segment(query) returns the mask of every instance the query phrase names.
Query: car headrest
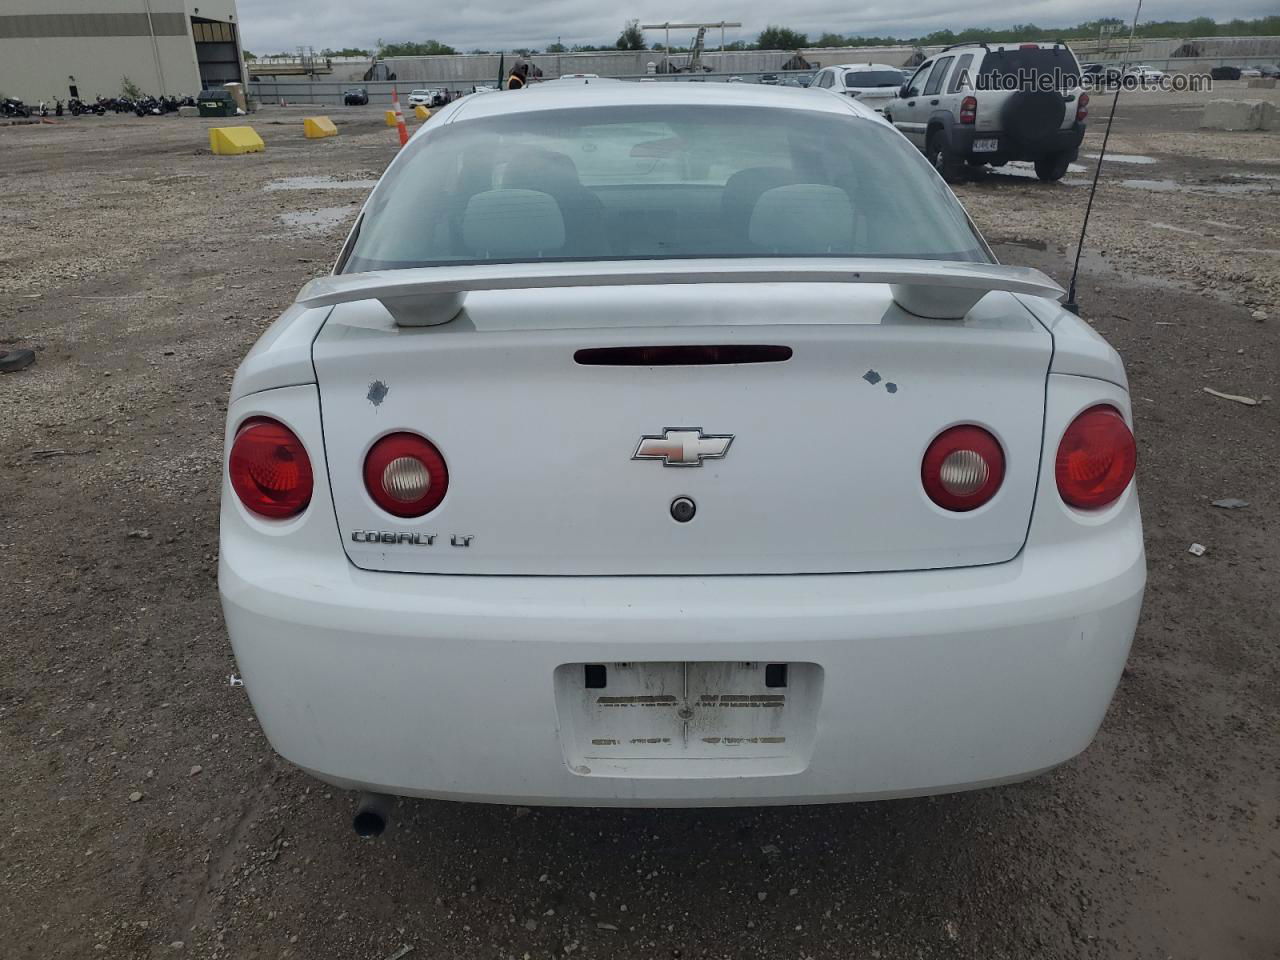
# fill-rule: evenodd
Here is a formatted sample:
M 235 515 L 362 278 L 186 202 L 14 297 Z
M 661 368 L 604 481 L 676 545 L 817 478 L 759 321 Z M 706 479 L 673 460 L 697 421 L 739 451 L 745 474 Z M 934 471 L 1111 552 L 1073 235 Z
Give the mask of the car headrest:
M 748 234 L 752 244 L 775 253 L 819 255 L 825 253 L 852 253 L 854 228 L 852 205 L 846 192 L 833 186 L 814 184 L 793 184 L 773 188 L 764 192 L 756 203 L 751 215 Z
M 779 167 L 756 167 L 738 171 L 729 177 L 725 184 L 721 198 L 722 214 L 731 233 L 739 240 L 745 240 L 752 208 L 761 195 L 768 189 L 793 183 L 798 179 L 792 171 Z
M 500 259 L 542 255 L 558 251 L 564 246 L 565 234 L 562 214 L 554 198 L 544 192 L 522 189 L 495 189 L 476 194 L 468 200 L 462 219 L 463 244 L 471 253 L 491 258 Z
M 580 178 L 574 161 L 567 154 L 543 149 L 535 149 L 521 153 L 504 174 L 504 186 L 512 188 L 537 189 L 544 187 L 580 186 Z

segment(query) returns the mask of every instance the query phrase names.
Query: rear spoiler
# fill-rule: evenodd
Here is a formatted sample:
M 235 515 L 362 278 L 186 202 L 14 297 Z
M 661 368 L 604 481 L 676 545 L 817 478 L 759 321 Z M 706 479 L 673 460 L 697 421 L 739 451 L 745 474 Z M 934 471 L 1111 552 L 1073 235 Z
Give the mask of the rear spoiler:
M 982 263 L 900 259 L 855 259 L 851 260 L 754 258 L 748 259 L 549 262 L 440 266 L 336 275 L 314 279 L 299 292 L 297 304 L 309 308 L 373 299 L 380 301 L 400 326 L 427 326 L 447 323 L 459 314 L 468 292 L 527 289 L 688 284 L 831 283 L 888 284 L 894 301 L 905 311 L 925 318 L 960 319 L 989 291 L 1002 291 L 1058 300 L 1065 291 L 1042 272 L 1031 268 Z

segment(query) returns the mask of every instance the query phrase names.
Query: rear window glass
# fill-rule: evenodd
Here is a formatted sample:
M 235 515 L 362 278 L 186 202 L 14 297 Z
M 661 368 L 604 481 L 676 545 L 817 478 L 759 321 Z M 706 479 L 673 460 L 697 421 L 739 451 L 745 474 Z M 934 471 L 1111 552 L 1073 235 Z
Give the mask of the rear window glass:
M 1064 89 L 1078 85 L 1080 70 L 1073 54 L 1067 48 L 1046 48 L 989 51 L 984 57 L 977 80 L 979 89 Z
M 845 74 L 845 86 L 851 88 L 900 87 L 903 81 L 903 74 L 895 70 L 886 70 L 884 71 L 852 71 Z
M 605 108 L 533 111 L 441 125 L 414 139 L 372 194 L 343 272 L 463 263 L 766 256 L 905 257 L 989 262 L 989 254 L 956 200 L 915 148 L 881 121 L 824 112 L 747 107 L 619 106 Z

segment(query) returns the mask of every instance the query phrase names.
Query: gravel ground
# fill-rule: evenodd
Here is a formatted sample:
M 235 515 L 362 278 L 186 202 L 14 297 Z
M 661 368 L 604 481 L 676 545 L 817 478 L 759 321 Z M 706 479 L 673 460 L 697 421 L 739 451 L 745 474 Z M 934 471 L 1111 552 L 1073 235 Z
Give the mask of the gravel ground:
M 1194 130 L 1195 98 L 1145 98 L 1123 101 L 1110 149 L 1156 162 L 1109 164 L 1104 172 L 1081 287 L 1083 313 L 1125 354 L 1133 386 L 1151 581 L 1133 654 L 1099 738 L 1085 754 L 1050 774 L 1013 787 L 918 800 L 804 808 L 682 811 L 541 810 L 405 800 L 387 836 L 359 843 L 347 827 L 352 798 L 304 777 L 271 753 L 242 694 L 224 679 L 235 670 L 216 600 L 214 576 L 221 429 L 230 377 L 243 353 L 307 278 L 327 271 L 345 224 L 395 148 L 374 110 L 334 110 L 341 136 L 311 143 L 301 137 L 300 110 L 267 110 L 254 120 L 269 145 L 265 155 L 219 159 L 208 154 L 204 120 L 106 118 L 0 129 L 7 187 L 0 211 L 0 346 L 35 346 L 37 365 L 0 379 L 0 799 L 0 939 L 5 957 L 280 957 L 384 960 L 411 946 L 410 958 L 685 957 L 857 958 L 1280 957 L 1280 691 L 1275 650 L 1280 539 L 1280 404 L 1245 406 L 1204 393 L 1204 387 L 1257 398 L 1279 392 L 1280 134 L 1210 134 Z M 1054 187 L 999 171 L 956 190 L 1005 261 L 1034 264 L 1065 280 L 1092 164 Z M 1241 511 L 1211 507 L 1222 496 L 1248 500 Z M 1157 189 L 1124 184 L 1128 179 L 1171 181 Z M 1085 150 L 1095 154 L 1102 128 L 1093 126 Z

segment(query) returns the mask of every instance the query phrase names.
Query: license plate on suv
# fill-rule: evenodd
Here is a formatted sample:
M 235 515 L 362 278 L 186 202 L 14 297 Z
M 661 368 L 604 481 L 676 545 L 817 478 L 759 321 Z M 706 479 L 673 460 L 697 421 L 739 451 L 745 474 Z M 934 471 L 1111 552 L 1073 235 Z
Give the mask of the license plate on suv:
M 999 142 L 997 138 L 986 138 L 982 139 L 975 139 L 973 142 L 973 152 L 997 152 L 999 148 Z
M 822 686 L 822 667 L 812 663 L 722 662 L 615 662 L 566 664 L 557 669 L 555 681 L 561 740 L 567 764 L 577 774 L 603 776 L 732 776 L 798 773 L 806 767 L 812 750 Z

